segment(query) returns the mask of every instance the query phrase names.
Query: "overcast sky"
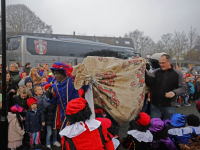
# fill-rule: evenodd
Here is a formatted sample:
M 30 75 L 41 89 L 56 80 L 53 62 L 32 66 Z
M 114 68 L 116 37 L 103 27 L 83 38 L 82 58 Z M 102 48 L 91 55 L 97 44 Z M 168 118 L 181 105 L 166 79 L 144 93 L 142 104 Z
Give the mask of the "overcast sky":
M 160 39 L 163 34 L 170 33 L 174 33 L 175 30 L 188 32 L 191 26 L 197 29 L 198 33 L 200 33 L 200 0 L 6 0 L 7 5 L 14 4 L 24 4 L 27 6 L 48 25 L 52 25 L 53 33 L 56 34 L 73 34 L 74 30 L 78 36 L 78 34 L 92 36 L 94 35 L 99 36 L 113 36 L 117 37 L 122 36 L 130 31 L 134 31 L 136 29 L 143 31 L 145 35 L 150 36 L 155 42 Z

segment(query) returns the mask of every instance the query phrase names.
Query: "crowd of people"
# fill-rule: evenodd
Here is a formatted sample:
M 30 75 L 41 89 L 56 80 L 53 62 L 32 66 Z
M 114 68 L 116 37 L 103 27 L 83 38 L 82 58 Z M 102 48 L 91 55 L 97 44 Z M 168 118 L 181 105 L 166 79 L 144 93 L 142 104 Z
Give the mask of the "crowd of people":
M 200 148 L 200 122 L 198 117 L 193 114 L 186 116 L 175 112 L 176 107 L 185 106 L 190 106 L 192 102 L 197 101 L 197 109 L 200 113 L 200 77 L 194 75 L 192 71 L 184 75 L 179 71 L 171 66 L 170 59 L 167 54 L 162 54 L 158 57 L 151 57 L 151 67 L 147 64 L 145 75 L 145 82 L 147 86 L 145 94 L 145 98 L 143 108 L 136 118 L 129 123 L 130 127 L 126 137 L 119 137 L 118 134 L 120 123 L 118 123 L 101 107 L 95 105 L 95 113 L 96 119 L 91 118 L 91 109 L 87 102 L 84 98 L 84 94 L 88 87 L 83 87 L 79 90 L 75 89 L 73 83 L 74 79 L 71 75 L 73 69 L 72 64 L 56 63 L 51 67 L 47 64 L 40 64 L 36 67 L 31 67 L 31 63 L 26 63 L 24 67 L 20 66 L 20 63 L 11 63 L 7 69 L 6 75 L 7 91 L 6 108 L 9 125 L 8 130 L 8 146 L 11 150 L 18 149 L 26 149 L 30 146 L 31 149 L 36 149 L 43 145 L 43 149 L 51 149 L 52 145 L 59 147 L 63 150 L 85 150 L 83 149 L 92 150 L 102 149 L 110 150 L 119 149 L 120 144 L 123 148 L 132 150 L 167 149 L 173 150 L 180 149 L 191 149 Z M 0 109 L 2 107 L 0 99 Z

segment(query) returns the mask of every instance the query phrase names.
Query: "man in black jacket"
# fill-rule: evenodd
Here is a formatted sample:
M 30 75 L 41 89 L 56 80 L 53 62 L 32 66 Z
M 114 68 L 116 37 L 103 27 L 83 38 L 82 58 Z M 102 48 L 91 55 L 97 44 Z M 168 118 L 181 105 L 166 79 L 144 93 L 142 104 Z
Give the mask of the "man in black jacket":
M 187 92 L 187 86 L 185 82 L 181 73 L 177 70 L 172 68 L 170 63 L 170 59 L 169 55 L 165 54 L 164 53 L 159 60 L 159 65 L 160 63 L 161 68 L 156 69 L 152 74 L 152 76 L 149 76 L 146 72 L 145 77 L 145 78 L 147 86 L 151 86 L 152 91 L 151 96 L 151 103 L 150 114 L 151 118 L 160 118 L 165 120 L 166 119 L 170 119 L 173 113 L 175 113 L 176 99 L 176 97 L 186 92 Z

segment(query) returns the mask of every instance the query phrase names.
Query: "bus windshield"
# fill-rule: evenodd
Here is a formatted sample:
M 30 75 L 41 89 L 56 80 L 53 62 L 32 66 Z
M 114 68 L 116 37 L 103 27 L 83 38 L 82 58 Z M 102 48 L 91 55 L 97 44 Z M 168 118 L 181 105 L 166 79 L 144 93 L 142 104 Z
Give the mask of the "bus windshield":
M 19 48 L 20 42 L 20 37 L 12 37 L 14 38 L 10 38 L 7 40 L 7 44 L 6 49 L 9 50 L 17 50 Z

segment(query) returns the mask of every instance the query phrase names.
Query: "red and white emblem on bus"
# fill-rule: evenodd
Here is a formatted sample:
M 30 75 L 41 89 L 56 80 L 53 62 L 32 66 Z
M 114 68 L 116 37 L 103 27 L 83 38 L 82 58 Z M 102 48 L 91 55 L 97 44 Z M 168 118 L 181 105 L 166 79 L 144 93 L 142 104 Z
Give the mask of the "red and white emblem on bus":
M 34 40 L 35 48 L 36 52 L 39 54 L 45 54 L 47 51 L 47 42 L 45 40 L 37 39 L 39 40 Z

